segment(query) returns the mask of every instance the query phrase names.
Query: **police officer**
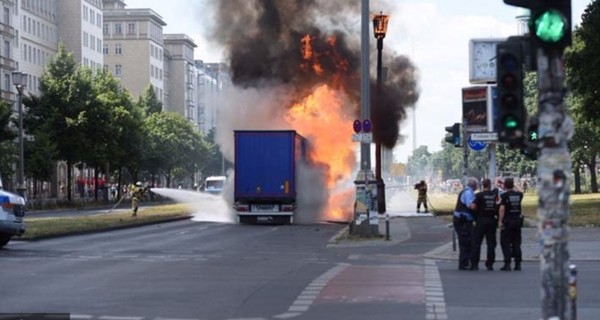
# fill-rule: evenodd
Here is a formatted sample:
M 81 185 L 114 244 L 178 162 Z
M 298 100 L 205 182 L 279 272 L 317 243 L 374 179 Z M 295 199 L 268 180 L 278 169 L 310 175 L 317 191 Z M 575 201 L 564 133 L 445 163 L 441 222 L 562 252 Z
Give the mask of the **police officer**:
M 470 270 L 470 263 L 473 240 L 473 230 L 474 210 L 477 208 L 474 202 L 475 198 L 474 192 L 477 188 L 477 180 L 473 178 L 469 178 L 466 187 L 459 193 L 453 217 L 453 223 L 454 229 L 458 237 L 459 249 L 459 259 L 458 270 Z
M 482 181 L 483 190 L 475 195 L 474 202 L 476 206 L 475 217 L 475 224 L 473 234 L 473 248 L 471 260 L 471 270 L 478 270 L 478 264 L 480 259 L 481 249 L 481 245 L 485 236 L 487 249 L 487 258 L 485 263 L 486 269 L 492 271 L 495 260 L 495 249 L 497 244 L 496 239 L 496 233 L 498 217 L 498 210 L 499 196 L 497 190 L 491 190 L 491 180 L 486 178 Z
M 430 211 L 428 211 L 427 200 L 427 192 L 428 188 L 426 182 L 423 180 L 421 180 L 420 183 L 415 186 L 418 191 L 417 206 L 417 213 L 419 213 L 420 212 L 421 204 L 423 204 L 425 211 L 423 212 L 427 213 Z
M 499 215 L 500 241 L 504 259 L 504 265 L 500 270 L 507 271 L 511 271 L 511 258 L 514 258 L 515 265 L 513 270 L 517 271 L 521 270 L 522 253 L 521 248 L 521 230 L 523 222 L 523 218 L 521 210 L 521 204 L 523 197 L 523 193 L 514 189 L 514 180 L 511 178 L 507 178 L 504 183 L 505 191 L 501 196 L 499 211 Z

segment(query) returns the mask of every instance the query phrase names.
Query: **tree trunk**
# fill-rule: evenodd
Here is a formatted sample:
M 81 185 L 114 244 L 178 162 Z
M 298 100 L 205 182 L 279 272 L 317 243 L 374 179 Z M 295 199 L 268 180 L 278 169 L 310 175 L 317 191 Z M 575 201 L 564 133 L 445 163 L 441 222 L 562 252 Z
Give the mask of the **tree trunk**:
M 593 159 L 588 163 L 588 167 L 590 172 L 590 182 L 591 192 L 594 193 L 598 193 L 598 186 L 596 168 L 596 164 L 595 159 Z
M 581 182 L 580 167 L 578 166 L 574 168 L 576 170 L 573 170 L 574 176 L 575 191 L 573 192 L 576 194 L 580 194 L 582 193 L 581 188 Z
M 94 171 L 94 200 L 97 201 L 98 201 L 98 191 L 99 187 L 98 180 L 99 170 L 98 166 L 95 166 Z

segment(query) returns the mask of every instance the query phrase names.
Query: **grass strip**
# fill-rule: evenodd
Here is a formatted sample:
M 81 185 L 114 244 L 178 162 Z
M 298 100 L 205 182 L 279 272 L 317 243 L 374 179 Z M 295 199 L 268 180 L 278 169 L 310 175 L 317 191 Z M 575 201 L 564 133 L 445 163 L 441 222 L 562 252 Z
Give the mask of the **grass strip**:
M 573 227 L 600 227 L 600 213 L 597 208 L 600 208 L 600 194 L 575 194 L 570 196 L 570 210 L 569 225 Z M 457 195 L 443 194 L 430 194 L 428 197 L 434 212 L 438 215 L 446 217 L 450 220 L 456 203 Z M 538 199 L 537 194 L 529 193 L 525 195 L 522 204 L 522 213 L 529 219 L 538 221 L 537 208 L 538 210 Z
M 58 217 L 34 218 L 25 218 L 27 229 L 25 233 L 20 239 L 27 240 L 32 240 L 49 237 L 75 233 L 80 233 L 98 230 L 131 226 L 140 225 L 164 221 L 187 216 L 191 213 L 188 207 L 182 204 L 170 204 L 150 207 L 140 208 L 137 217 L 131 217 L 131 212 L 108 213 L 82 216 Z

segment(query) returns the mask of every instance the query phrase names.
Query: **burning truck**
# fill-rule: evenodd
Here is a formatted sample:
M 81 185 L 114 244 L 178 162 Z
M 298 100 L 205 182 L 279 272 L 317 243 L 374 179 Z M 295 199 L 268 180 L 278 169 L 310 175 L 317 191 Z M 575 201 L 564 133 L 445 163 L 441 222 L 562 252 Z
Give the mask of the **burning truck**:
M 307 162 L 307 146 L 306 139 L 292 130 L 289 131 L 234 131 L 235 147 L 234 207 L 240 223 L 274 223 L 278 224 L 293 223 L 297 204 L 297 167 L 301 162 Z

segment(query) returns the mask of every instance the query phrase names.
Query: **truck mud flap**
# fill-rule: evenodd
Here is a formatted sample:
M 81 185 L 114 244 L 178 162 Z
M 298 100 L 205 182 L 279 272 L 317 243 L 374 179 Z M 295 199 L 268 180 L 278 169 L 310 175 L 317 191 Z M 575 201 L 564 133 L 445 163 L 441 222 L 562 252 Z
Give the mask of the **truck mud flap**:
M 242 215 L 238 217 L 239 223 L 244 224 L 265 224 L 274 225 L 293 224 L 293 216 L 283 215 Z

